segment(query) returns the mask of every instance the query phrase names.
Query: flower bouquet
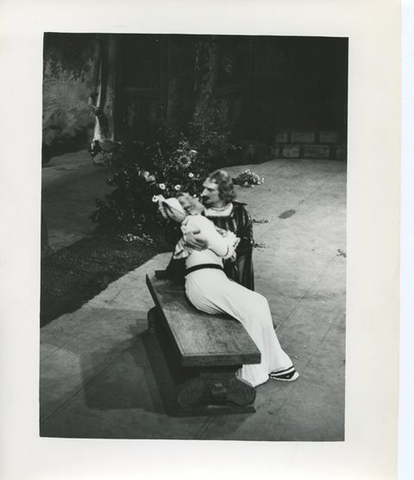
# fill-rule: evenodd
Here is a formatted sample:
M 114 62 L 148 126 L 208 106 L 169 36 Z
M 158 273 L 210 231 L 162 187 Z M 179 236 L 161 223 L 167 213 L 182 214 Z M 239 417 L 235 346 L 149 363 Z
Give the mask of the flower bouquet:
M 249 169 L 245 170 L 232 180 L 235 185 L 239 185 L 245 187 L 253 187 L 256 185 L 260 185 L 264 183 L 265 179 Z

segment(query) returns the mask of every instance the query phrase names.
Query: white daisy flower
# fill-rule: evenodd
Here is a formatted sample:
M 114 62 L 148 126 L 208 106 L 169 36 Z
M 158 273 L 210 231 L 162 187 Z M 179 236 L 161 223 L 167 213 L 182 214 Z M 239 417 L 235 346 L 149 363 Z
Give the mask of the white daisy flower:
M 177 191 L 181 189 L 181 185 L 177 184 L 178 185 L 175 185 L 174 189 L 177 190 Z
M 160 183 L 162 184 L 159 184 L 159 187 L 161 190 L 165 190 L 166 189 L 166 185 L 164 183 Z
M 188 175 L 189 178 L 193 178 L 194 177 L 194 173 L 190 172 Z

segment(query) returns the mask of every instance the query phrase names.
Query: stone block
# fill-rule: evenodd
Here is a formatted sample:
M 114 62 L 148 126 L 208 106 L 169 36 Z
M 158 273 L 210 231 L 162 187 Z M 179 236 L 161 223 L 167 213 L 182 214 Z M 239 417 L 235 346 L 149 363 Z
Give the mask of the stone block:
M 340 160 L 346 160 L 347 158 L 347 152 L 345 147 L 338 147 L 336 150 L 335 155 L 335 159 Z
M 338 132 L 332 131 L 323 131 L 319 133 L 319 143 L 324 144 L 337 144 L 340 140 L 340 135 Z
M 291 135 L 291 143 L 314 143 L 315 141 L 315 137 L 316 137 L 314 132 L 292 132 Z
M 330 158 L 330 147 L 326 146 L 316 145 L 307 145 L 303 147 L 303 154 L 304 158 L 318 158 L 322 159 L 326 158 Z
M 270 154 L 272 158 L 279 158 L 280 154 L 280 148 L 279 146 L 275 146 L 270 148 Z
M 275 141 L 277 143 L 287 143 L 288 141 L 288 133 L 286 132 L 279 132 L 276 134 Z
M 294 146 L 288 145 L 290 146 L 285 146 L 283 147 L 282 156 L 288 158 L 299 158 L 300 153 L 300 149 L 299 146 Z

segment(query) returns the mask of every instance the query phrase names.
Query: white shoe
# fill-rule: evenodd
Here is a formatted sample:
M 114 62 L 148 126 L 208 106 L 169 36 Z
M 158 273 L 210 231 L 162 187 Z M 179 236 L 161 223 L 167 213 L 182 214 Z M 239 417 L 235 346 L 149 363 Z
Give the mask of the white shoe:
M 269 374 L 269 378 L 273 380 L 288 382 L 292 382 L 296 380 L 299 376 L 299 373 L 295 370 L 294 366 L 289 368 L 281 371 L 276 372 L 272 372 Z

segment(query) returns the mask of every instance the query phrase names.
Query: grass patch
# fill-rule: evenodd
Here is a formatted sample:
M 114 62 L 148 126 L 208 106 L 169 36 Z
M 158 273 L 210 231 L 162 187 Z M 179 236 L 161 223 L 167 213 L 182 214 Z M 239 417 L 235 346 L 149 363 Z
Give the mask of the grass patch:
M 42 327 L 63 314 L 73 312 L 102 291 L 112 282 L 138 267 L 159 253 L 171 250 L 171 246 L 160 236 L 153 236 L 154 244 L 148 245 L 139 241 L 127 242 L 115 235 L 95 235 L 85 238 L 68 247 L 59 250 L 42 259 L 41 272 L 41 292 L 40 323 Z

